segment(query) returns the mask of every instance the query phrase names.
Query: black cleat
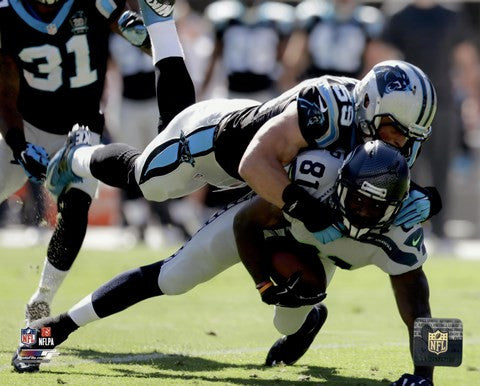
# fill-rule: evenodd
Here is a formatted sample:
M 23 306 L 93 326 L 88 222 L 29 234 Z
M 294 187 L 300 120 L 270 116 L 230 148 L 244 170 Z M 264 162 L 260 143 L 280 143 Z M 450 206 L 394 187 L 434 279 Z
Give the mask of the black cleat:
M 26 363 L 21 359 L 20 354 L 20 350 L 22 350 L 22 347 L 18 347 L 15 353 L 12 358 L 11 363 L 11 364 L 16 372 L 21 373 L 27 373 L 25 372 L 31 373 L 38 372 L 39 370 L 39 364 L 35 363 Z
M 21 344 L 13 355 L 11 363 L 15 371 L 22 373 L 27 372 L 35 372 L 39 371 L 40 363 L 42 361 L 48 362 L 51 357 L 43 357 L 41 356 L 34 359 L 31 358 L 31 354 L 28 354 L 28 358 L 21 355 L 22 350 L 32 351 L 45 350 L 52 350 L 57 346 L 64 342 L 72 332 L 79 328 L 66 313 L 54 317 L 48 317 L 34 321 L 28 326 L 33 329 L 40 330 L 44 327 L 50 327 L 50 336 L 53 340 L 53 344 L 48 344 L 48 346 L 41 346 L 41 343 L 36 343 L 28 346 Z M 38 359 L 39 359 L 36 363 L 32 363 Z
M 265 364 L 267 366 L 274 366 L 282 363 L 286 365 L 291 365 L 298 361 L 306 352 L 311 345 L 316 336 L 325 322 L 328 314 L 326 306 L 321 303 L 316 305 L 308 315 L 304 323 L 296 333 L 282 337 L 276 341 L 268 352 Z

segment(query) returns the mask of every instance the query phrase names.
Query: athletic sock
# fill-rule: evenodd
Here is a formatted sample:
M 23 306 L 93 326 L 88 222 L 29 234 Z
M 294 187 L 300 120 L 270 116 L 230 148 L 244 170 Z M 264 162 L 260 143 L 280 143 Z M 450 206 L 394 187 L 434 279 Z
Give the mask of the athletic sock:
M 29 304 L 42 301 L 50 304 L 58 289 L 67 275 L 69 271 L 63 271 L 56 268 L 46 258 L 37 291 L 33 294 L 29 301 Z
M 94 146 L 83 146 L 77 149 L 74 153 L 72 159 L 72 163 L 71 167 L 74 174 L 80 177 L 92 177 L 92 174 L 90 170 L 90 163 L 93 153 L 98 149 L 105 146 L 103 145 L 96 145 Z
M 182 46 L 179 39 L 175 23 L 172 19 L 164 22 L 157 23 L 147 26 L 147 29 L 149 33 L 152 44 L 152 57 L 154 65 L 161 60 L 168 57 L 178 57 L 185 58 Z

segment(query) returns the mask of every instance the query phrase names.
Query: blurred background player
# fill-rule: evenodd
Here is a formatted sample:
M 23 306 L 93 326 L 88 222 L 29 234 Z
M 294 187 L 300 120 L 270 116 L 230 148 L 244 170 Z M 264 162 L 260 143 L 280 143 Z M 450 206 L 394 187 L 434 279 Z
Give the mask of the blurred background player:
M 48 0 L 28 0 L 24 1 L 1 1 L 0 6 L 1 53 L 0 62 L 0 128 L 2 136 L 0 140 L 1 175 L 0 182 L 0 201 L 4 200 L 21 187 L 27 178 L 41 184 L 46 170 L 44 162 L 47 154 L 53 154 L 61 147 L 66 135 L 73 125 L 78 122 L 90 126 L 94 143 L 99 143 L 104 123 L 99 107 L 105 76 L 110 28 L 123 8 L 125 2 L 120 0 L 109 2 Z M 58 199 L 59 218 L 47 251 L 47 256 L 38 288 L 27 305 L 26 317 L 29 321 L 49 314 L 49 306 L 58 288 L 68 272 L 76 257 L 85 236 L 89 207 L 98 182 L 86 179 L 83 183 L 74 185 Z
M 373 65 L 368 57 L 370 42 L 381 33 L 384 22 L 383 14 L 376 8 L 369 6 L 361 5 L 358 0 L 304 0 L 296 6 L 296 28 L 288 43 L 283 62 L 285 67 L 285 74 L 282 81 L 285 85 L 290 86 L 299 80 L 325 75 L 346 76 L 356 78 L 363 76 Z
M 94 143 L 99 143 L 104 124 L 103 116 L 100 112 L 100 101 L 104 83 L 108 51 L 108 39 L 111 28 L 118 30 L 116 21 L 124 6 L 124 1 L 63 1 L 30 0 L 23 2 L 0 2 L 1 56 L 0 87 L 1 129 L 3 138 L 0 142 L 2 164 L 1 195 L 2 200 L 18 189 L 27 178 L 19 166 L 11 164 L 12 158 L 21 165 L 31 180 L 40 182 L 44 179 L 46 153 L 55 154 L 65 141 L 65 135 L 75 123 L 86 125 L 91 129 L 91 138 Z M 49 314 L 51 301 L 74 261 L 83 241 L 86 231 L 88 210 L 98 182 L 85 178 L 81 183 L 74 184 L 59 196 L 57 204 L 60 215 L 47 252 L 47 256 L 38 289 L 27 304 L 26 320 L 36 319 Z M 157 15 L 143 2 L 148 24 L 156 23 L 153 28 L 159 34 L 153 38 L 153 54 L 157 79 L 157 89 L 165 88 L 173 91 L 170 95 L 157 97 L 162 121 L 166 124 L 186 105 L 193 103 L 195 97 L 192 83 L 184 64 L 182 51 L 171 15 L 173 7 L 170 1 L 161 6 L 162 16 Z M 137 42 L 140 47 L 146 42 L 148 35 L 142 35 L 142 40 Z M 128 34 L 131 25 L 123 25 L 122 32 Z M 176 85 L 183 91 L 176 93 Z
M 294 16 L 293 7 L 285 3 L 276 1 L 234 0 L 222 0 L 211 3 L 205 10 L 205 15 L 212 25 L 215 33 L 215 44 L 200 92 L 202 96 L 211 83 L 216 65 L 221 64 L 222 70 L 226 79 L 228 98 L 248 98 L 264 102 L 278 95 L 277 81 L 282 69 L 280 60 L 283 54 L 286 42 L 293 28 Z

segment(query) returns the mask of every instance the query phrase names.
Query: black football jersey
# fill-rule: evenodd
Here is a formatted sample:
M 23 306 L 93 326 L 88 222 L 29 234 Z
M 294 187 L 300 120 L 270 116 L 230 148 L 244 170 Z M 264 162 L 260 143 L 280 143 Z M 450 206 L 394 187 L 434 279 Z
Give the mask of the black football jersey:
M 323 76 L 324 77 L 310 79 L 303 82 L 274 99 L 263 104 L 243 109 L 228 115 L 219 123 L 215 143 L 215 152 L 217 161 L 231 176 L 241 179 L 238 173 L 238 167 L 241 159 L 248 145 L 256 133 L 268 120 L 284 111 L 289 104 L 294 102 L 297 106 L 299 125 L 302 135 L 312 148 L 319 148 L 334 149 L 340 147 L 349 152 L 357 144 L 356 131 L 354 125 L 354 103 L 353 88 L 358 81 L 352 78 Z
M 66 134 L 75 123 L 87 125 L 95 132 L 102 132 L 103 122 L 100 112 L 100 101 L 104 85 L 108 52 L 108 41 L 111 20 L 124 8 L 125 0 L 66 0 L 52 22 L 44 22 L 35 17 L 27 0 L 0 0 L 0 48 L 2 53 L 12 55 L 18 63 L 20 75 L 20 92 L 18 100 L 18 108 L 24 119 L 39 129 L 56 134 Z

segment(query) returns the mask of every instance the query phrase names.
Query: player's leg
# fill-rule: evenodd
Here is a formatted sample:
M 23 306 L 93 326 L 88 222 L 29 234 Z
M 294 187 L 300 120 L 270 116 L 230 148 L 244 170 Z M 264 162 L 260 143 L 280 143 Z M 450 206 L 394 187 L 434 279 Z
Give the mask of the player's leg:
M 73 184 L 58 197 L 57 206 L 59 216 L 51 239 L 48 246 L 47 255 L 37 290 L 30 299 L 26 308 L 26 316 L 27 322 L 48 316 L 50 312 L 49 307 L 58 289 L 67 275 L 81 247 L 85 236 L 88 220 L 88 213 L 91 202 L 97 188 L 97 181 L 91 178 Z M 55 141 L 62 143 L 62 136 L 57 136 L 39 131 L 27 125 L 28 133 L 38 137 L 38 143 L 45 143 L 47 150 L 50 150 Z M 95 143 L 100 142 L 100 135 L 91 132 L 91 140 Z
M 32 323 L 30 328 L 51 327 L 52 335 L 57 346 L 67 339 L 70 334 L 80 327 L 97 320 L 119 312 L 141 301 L 155 296 L 166 295 L 179 295 L 187 292 L 197 285 L 209 280 L 236 263 L 240 262 L 233 232 L 233 222 L 236 214 L 248 197 L 230 205 L 212 217 L 206 225 L 200 230 L 176 253 L 169 258 L 150 265 L 124 272 L 103 285 L 75 305 L 67 312 L 57 316 L 43 319 Z M 14 360 L 14 366 L 19 364 Z
M 288 308 L 280 307 L 275 307 L 274 325 L 278 331 L 284 335 L 273 344 L 268 353 L 265 363 L 268 366 L 273 366 L 282 363 L 289 365 L 293 364 L 303 356 L 311 345 L 313 341 L 325 322 L 328 314 L 326 306 L 321 302 L 313 307 Z M 333 276 L 335 270 L 335 266 L 327 260 L 321 260 L 325 271 L 328 286 Z
M 158 106 L 160 114 L 160 119 L 159 130 L 161 130 L 180 112 L 187 107 L 195 103 L 195 92 L 193 83 L 184 61 L 184 53 L 178 35 L 173 17 L 173 12 L 175 0 L 156 0 L 152 1 L 138 0 L 140 9 L 152 43 L 152 58 L 156 73 L 157 82 L 156 82 Z

